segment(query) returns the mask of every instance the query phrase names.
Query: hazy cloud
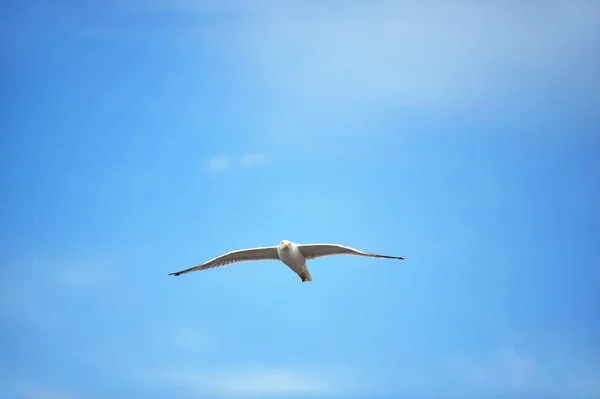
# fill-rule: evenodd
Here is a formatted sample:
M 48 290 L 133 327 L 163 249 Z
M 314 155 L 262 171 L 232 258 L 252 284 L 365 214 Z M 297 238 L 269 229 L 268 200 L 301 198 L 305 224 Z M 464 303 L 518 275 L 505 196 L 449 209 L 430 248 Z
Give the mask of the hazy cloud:
M 533 73 L 536 78 L 561 79 L 588 84 L 590 91 L 599 89 L 595 73 L 598 56 L 591 56 L 598 47 L 595 33 L 600 20 L 598 1 L 550 1 L 538 3 L 461 1 L 448 3 L 436 2 L 434 7 L 427 7 L 427 3 L 395 1 L 351 2 L 340 7 L 317 2 L 267 2 L 268 6 L 255 7 L 241 1 L 209 2 L 193 2 L 181 0 L 175 3 L 154 2 L 180 11 L 235 16 L 236 30 L 219 32 L 226 44 L 221 50 L 267 85 L 295 98 L 310 99 L 315 104 L 335 100 L 335 104 L 352 102 L 422 106 L 440 105 L 451 106 L 498 100 L 498 96 L 511 96 L 507 82 L 530 81 Z
M 169 344 L 189 350 L 198 349 L 206 349 L 219 343 L 215 341 L 215 337 L 209 338 L 202 328 L 198 326 L 197 327 L 186 325 L 184 326 L 179 326 L 174 328 L 171 333 L 168 340 Z
M 480 353 L 462 354 L 451 359 L 448 366 L 457 383 L 469 388 L 486 392 L 505 390 L 509 392 L 520 392 L 541 393 L 535 391 L 543 388 L 536 379 L 534 373 L 534 363 L 532 358 L 511 349 L 504 349 L 493 351 L 481 351 Z
M 58 284 L 70 289 L 88 289 L 93 286 L 109 282 L 109 272 L 105 270 L 104 266 L 94 262 L 82 261 L 74 261 L 70 262 L 65 262 L 59 267 L 54 268 L 55 271 L 52 277 Z
M 354 3 L 347 7 L 333 8 L 317 3 L 301 7 L 284 3 L 254 16 L 245 29 L 240 29 L 239 43 L 250 63 L 261 69 L 261 76 L 268 76 L 269 81 L 291 94 L 321 99 L 332 98 L 343 101 L 393 101 L 413 105 L 480 101 L 483 94 L 502 89 L 501 80 L 533 72 L 571 78 L 574 71 L 587 72 L 579 78 L 596 80 L 592 74 L 595 62 L 588 52 L 596 43 L 593 32 L 600 21 L 597 5 L 589 2 L 546 2 L 528 6 L 517 3 L 488 3 L 463 1 L 448 3 L 437 3 L 435 7 L 425 7 L 422 3 L 394 2 Z
M 45 387 L 34 385 L 28 385 L 22 387 L 18 390 L 21 396 L 18 396 L 24 399 L 79 399 L 79 397 L 68 393 L 53 389 Z
M 13 320 L 27 323 L 40 328 L 58 328 L 66 324 L 63 306 L 69 306 L 68 297 L 89 298 L 93 295 L 104 292 L 106 286 L 111 283 L 110 273 L 105 270 L 111 263 L 95 261 L 63 259 L 59 260 L 31 258 L 12 262 L 7 265 L 5 280 L 0 281 L 0 314 Z
M 254 369 L 242 371 L 228 370 L 218 373 L 202 370 L 185 370 L 175 373 L 163 374 L 161 379 L 164 383 L 186 389 L 199 395 L 250 397 L 260 397 L 271 396 L 280 397 L 301 395 L 306 396 L 316 396 L 352 393 L 351 384 L 340 384 L 337 380 L 319 373 L 312 374 L 286 369 Z
M 241 166 L 246 167 L 251 167 L 256 166 L 262 163 L 263 163 L 265 158 L 263 154 L 259 153 L 247 153 L 242 156 L 239 161 Z
M 491 350 L 484 350 L 474 353 L 463 353 L 448 360 L 446 369 L 451 380 L 448 385 L 459 387 L 463 390 L 485 394 L 496 393 L 526 395 L 533 397 L 561 394 L 565 396 L 600 395 L 600 384 L 593 382 L 599 374 L 584 367 L 585 373 L 581 372 L 581 365 L 574 362 L 569 363 L 569 358 L 565 356 L 554 357 L 548 358 L 548 353 L 543 353 L 518 351 L 513 347 L 508 346 Z
M 220 155 L 222 156 L 216 156 L 210 159 L 208 164 L 210 169 L 214 171 L 222 171 L 228 168 L 229 166 L 230 160 L 229 162 L 229 157 L 224 155 Z

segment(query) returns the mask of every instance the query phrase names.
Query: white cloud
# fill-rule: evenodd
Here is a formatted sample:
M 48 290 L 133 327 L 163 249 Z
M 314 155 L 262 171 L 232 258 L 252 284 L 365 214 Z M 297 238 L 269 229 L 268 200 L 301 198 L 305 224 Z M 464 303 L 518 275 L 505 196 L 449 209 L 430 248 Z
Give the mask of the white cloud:
M 517 351 L 513 346 L 506 346 L 492 350 L 482 350 L 475 353 L 465 353 L 448 359 L 444 374 L 450 377 L 449 388 L 455 388 L 481 395 L 493 393 L 500 393 L 504 395 L 520 395 L 534 397 L 554 396 L 561 395 L 565 397 L 574 396 L 600 396 L 600 385 L 597 381 L 598 373 L 596 369 L 585 367 L 581 370 L 581 365 L 576 362 L 570 362 L 569 356 L 548 357 L 548 352 L 540 353 Z
M 185 348 L 186 350 L 199 349 L 205 349 L 212 347 L 216 344 L 214 337 L 210 339 L 201 327 L 185 326 L 178 326 L 173 329 L 170 336 L 169 343 L 177 347 Z
M 532 359 L 512 349 L 508 349 L 503 355 L 502 358 L 507 371 L 507 378 L 511 387 L 521 390 L 527 389 L 531 384 L 534 377 L 535 369 L 534 364 Z
M 537 78 L 544 75 L 591 84 L 598 89 L 595 77 L 596 57 L 590 56 L 598 47 L 595 33 L 600 22 L 600 9 L 597 1 L 582 0 L 535 3 L 462 1 L 428 3 L 397 1 L 351 2 L 336 7 L 322 2 L 269 2 L 258 8 L 239 1 L 197 2 L 181 0 L 177 2 L 157 2 L 180 11 L 235 16 L 236 29 L 232 30 L 224 26 L 218 33 L 226 44 L 220 50 L 227 53 L 228 58 L 265 84 L 295 98 L 308 99 L 319 108 L 324 101 L 329 105 L 352 102 L 418 106 L 444 105 L 449 106 L 495 101 L 500 95 L 512 95 L 505 83 L 517 76 L 529 81 L 532 74 Z M 204 29 L 196 35 L 206 37 Z
M 44 329 L 59 329 L 69 325 L 62 307 L 68 304 L 66 298 L 73 297 L 90 299 L 94 294 L 102 293 L 111 281 L 111 274 L 105 270 L 110 266 L 110 262 L 64 259 L 60 260 L 35 258 L 16 260 L 7 265 L 5 278 L 0 283 L 0 314 L 14 321 L 22 322 Z
M 109 274 L 105 269 L 106 265 L 102 265 L 96 262 L 82 261 L 70 261 L 68 262 L 63 262 L 60 266 L 56 264 L 57 267 L 53 268 L 54 272 L 52 278 L 59 284 L 68 289 L 89 289 L 90 287 L 109 282 Z
M 600 87 L 596 78 L 598 44 L 596 31 L 600 20 L 600 3 L 593 0 L 556 0 L 541 2 L 483 2 L 476 0 L 460 0 L 449 2 L 416 2 L 385 0 L 340 3 L 293 1 L 280 2 L 266 0 L 257 5 L 247 1 L 227 0 L 218 2 L 182 0 L 170 1 L 163 0 L 141 1 L 137 0 L 122 6 L 136 11 L 155 10 L 207 17 L 216 15 L 224 24 L 199 24 L 197 28 L 178 30 L 178 43 L 196 52 L 199 45 L 219 52 L 243 75 L 252 77 L 268 90 L 275 88 L 283 108 L 291 106 L 306 111 L 308 103 L 330 115 L 333 107 L 350 103 L 362 103 L 392 106 L 437 106 L 452 107 L 477 104 L 493 105 L 500 101 L 514 98 L 516 86 L 541 79 L 554 83 L 570 83 L 598 94 Z M 296 99 L 311 100 L 297 107 Z M 285 122 L 285 115 L 278 115 Z
M 248 168 L 257 166 L 261 164 L 265 161 L 265 156 L 261 153 L 247 153 L 242 155 L 239 159 L 239 165 L 242 167 Z M 210 170 L 218 172 L 228 169 L 231 165 L 231 158 L 226 155 L 220 155 L 211 158 L 208 162 L 208 166 Z
M 248 50 L 249 57 L 275 84 L 288 93 L 302 97 L 348 101 L 389 101 L 405 105 L 459 105 L 485 99 L 484 94 L 501 89 L 501 79 L 531 71 L 556 73 L 567 64 L 571 63 L 570 72 L 585 55 L 573 53 L 575 43 L 584 47 L 584 35 L 595 19 L 581 17 L 572 5 L 563 15 L 557 13 L 554 6 L 518 7 L 495 7 L 479 2 L 455 2 L 436 5 L 435 10 L 419 3 L 386 2 L 360 7 L 344 7 L 341 12 L 310 9 L 292 17 L 292 10 L 279 10 L 266 17 L 264 28 L 254 26 L 240 39 Z
M 317 396 L 341 394 L 347 395 L 357 392 L 352 387 L 352 383 L 337 381 L 320 373 L 313 374 L 286 369 L 252 369 L 254 370 L 236 371 L 226 370 L 220 373 L 203 370 L 184 370 L 174 373 L 163 374 L 161 380 L 171 386 L 182 388 L 199 395 L 246 397 L 261 397 L 270 396 L 281 397 L 301 395 L 306 396 Z
M 18 389 L 23 399 L 76 399 L 79 397 L 64 392 L 35 385 L 28 385 L 22 387 Z
M 265 159 L 264 154 L 258 153 L 247 153 L 249 154 L 244 154 L 240 159 L 240 165 L 244 167 L 251 167 L 256 166 L 264 162 Z
M 209 168 L 214 171 L 222 171 L 228 168 L 229 166 L 229 157 L 224 155 L 220 155 L 222 156 L 216 156 L 210 159 L 208 163 Z
M 540 376 L 536 374 L 535 362 L 532 358 L 511 348 L 504 348 L 494 351 L 484 351 L 474 354 L 465 354 L 452 358 L 448 365 L 451 373 L 456 383 L 470 389 L 482 392 L 488 392 L 502 390 L 509 392 L 534 393 L 540 394 L 540 390 L 545 390 L 546 386 L 539 381 Z

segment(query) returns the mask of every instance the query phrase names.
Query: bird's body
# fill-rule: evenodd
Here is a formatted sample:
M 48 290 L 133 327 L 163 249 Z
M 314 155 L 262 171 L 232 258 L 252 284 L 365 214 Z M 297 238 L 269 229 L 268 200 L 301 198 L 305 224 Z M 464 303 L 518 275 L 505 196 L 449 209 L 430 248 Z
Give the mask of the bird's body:
M 312 281 L 312 277 L 306 265 L 307 260 L 328 256 L 345 255 L 365 256 L 370 257 L 396 259 L 402 260 L 406 257 L 401 257 L 381 255 L 360 250 L 339 244 L 296 244 L 284 239 L 278 246 L 264 247 L 255 248 L 233 251 L 194 267 L 169 274 L 177 276 L 190 272 L 206 270 L 210 268 L 224 266 L 236 263 L 252 261 L 279 260 L 286 265 L 300 277 L 302 281 Z
M 312 278 L 310 274 L 306 265 L 306 260 L 305 256 L 301 253 L 297 245 L 290 244 L 289 249 L 281 245 L 277 247 L 279 257 L 282 262 L 299 275 L 303 282 L 306 281 L 312 281 Z

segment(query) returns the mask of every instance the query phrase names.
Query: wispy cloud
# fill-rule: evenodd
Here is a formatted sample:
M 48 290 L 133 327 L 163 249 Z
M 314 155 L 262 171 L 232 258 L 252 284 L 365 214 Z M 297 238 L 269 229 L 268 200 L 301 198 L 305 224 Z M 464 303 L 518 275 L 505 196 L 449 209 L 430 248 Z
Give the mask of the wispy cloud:
M 284 3 L 251 13 L 246 25 L 239 30 L 238 43 L 248 62 L 242 65 L 253 65 L 273 84 L 290 94 L 320 100 L 333 98 L 337 101 L 390 101 L 413 105 L 434 104 L 454 105 L 458 103 L 480 101 L 483 94 L 502 87 L 498 79 L 534 71 L 559 75 L 563 73 L 565 64 L 569 64 L 569 77 L 575 69 L 587 68 L 582 78 L 591 79 L 593 60 L 585 49 L 595 45 L 592 32 L 599 21 L 598 6 L 590 2 L 550 2 L 531 7 L 505 4 L 499 7 L 479 2 L 463 2 L 424 7 L 421 3 L 383 1 L 374 3 L 354 3 L 348 7 L 334 8 L 316 3 L 300 8 L 298 4 Z
M 65 305 L 64 298 L 69 295 L 88 298 L 95 293 L 100 292 L 110 283 L 110 273 L 106 272 L 107 262 L 66 259 L 62 260 L 42 259 L 31 258 L 26 260 L 14 261 L 7 265 L 7 274 L 4 280 L 0 282 L 0 315 L 41 328 L 59 328 L 65 325 L 64 314 L 61 310 L 59 304 Z
M 260 153 L 247 153 L 242 156 L 239 161 L 240 165 L 244 167 L 253 167 L 261 164 L 264 162 L 265 158 L 264 154 Z
M 86 261 L 74 261 L 72 262 L 67 262 L 62 264 L 62 267 L 55 268 L 52 277 L 55 282 L 68 289 L 88 289 L 91 287 L 106 283 L 109 281 L 109 273 L 98 263 Z
M 481 351 L 480 353 L 462 354 L 451 359 L 448 365 L 451 374 L 455 380 L 456 384 L 461 385 L 466 389 L 483 392 L 494 392 L 498 391 L 540 393 L 539 390 L 543 388 L 538 380 L 539 376 L 535 376 L 535 365 L 533 359 L 510 348 L 506 348 L 492 351 Z
M 221 156 L 216 156 L 209 159 L 208 165 L 211 170 L 216 171 L 221 171 L 225 170 L 229 167 L 230 161 L 229 157 L 225 155 L 219 155 Z
M 199 325 L 195 327 L 188 325 L 184 326 L 174 327 L 169 336 L 168 344 L 188 350 L 201 349 L 206 349 L 210 346 L 218 345 L 214 337 L 209 337 Z
M 79 397 L 66 392 L 50 388 L 31 384 L 33 385 L 25 385 L 19 388 L 18 391 L 21 398 L 26 399 L 79 399 Z
M 160 4 L 182 12 L 203 13 L 235 16 L 236 29 L 218 32 L 228 44 L 220 48 L 246 71 L 250 70 L 268 86 L 295 98 L 310 99 L 314 104 L 381 103 L 416 106 L 442 105 L 446 107 L 495 100 L 500 94 L 507 95 L 506 80 L 521 76 L 525 79 L 532 74 L 587 82 L 599 90 L 595 74 L 596 58 L 590 56 L 597 47 L 595 31 L 600 19 L 598 4 L 594 1 L 556 1 L 524 5 L 515 2 L 487 3 L 476 1 L 462 1 L 425 6 L 421 3 L 396 1 L 354 2 L 337 7 L 318 2 L 269 2 L 269 7 L 252 7 L 240 1 L 210 2 L 191 2 L 183 0 L 176 3 L 157 1 L 153 6 Z M 198 33 L 198 37 L 205 37 L 205 31 Z M 490 93 L 496 93 L 497 97 L 486 97 Z
M 462 390 L 482 394 L 498 393 L 523 395 L 539 397 L 548 395 L 553 397 L 559 394 L 570 396 L 587 397 L 600 395 L 600 384 L 592 382 L 599 373 L 589 372 L 588 368 L 583 374 L 576 363 L 565 369 L 563 362 L 568 362 L 567 357 L 561 356 L 559 360 L 550 360 L 546 354 L 519 351 L 509 345 L 491 351 L 485 349 L 475 353 L 467 353 L 451 358 L 447 364 L 447 375 L 451 377 L 450 386 L 457 386 Z
M 218 155 L 220 156 L 215 156 L 209 159 L 208 164 L 209 169 L 213 171 L 218 172 L 223 171 L 235 165 L 234 163 L 232 166 L 232 157 L 228 155 Z M 262 153 L 246 153 L 241 156 L 238 161 L 240 166 L 244 168 L 249 168 L 257 166 L 265 162 L 265 155 Z
M 503 354 L 502 357 L 507 373 L 507 378 L 511 387 L 521 390 L 526 389 L 530 386 L 536 370 L 533 359 L 523 354 L 518 352 L 512 348 L 508 348 Z
M 306 396 L 320 396 L 340 394 L 353 394 L 352 383 L 344 382 L 320 373 L 314 373 L 300 372 L 288 369 L 253 369 L 251 370 L 225 370 L 219 373 L 203 370 L 182 370 L 178 372 L 164 374 L 158 379 L 171 386 L 182 388 L 198 395 L 209 395 L 223 397 L 263 397 L 267 396 L 286 397 L 301 395 Z

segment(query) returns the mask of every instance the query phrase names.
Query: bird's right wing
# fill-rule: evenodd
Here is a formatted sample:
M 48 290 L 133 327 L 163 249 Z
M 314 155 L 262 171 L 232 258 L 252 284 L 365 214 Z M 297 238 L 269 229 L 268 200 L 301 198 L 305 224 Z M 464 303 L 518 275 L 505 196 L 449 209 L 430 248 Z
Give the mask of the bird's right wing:
M 329 256 L 350 255 L 383 258 L 404 260 L 405 257 L 390 256 L 371 253 L 347 246 L 339 244 L 301 244 L 297 246 L 306 259 L 311 259 Z
M 236 263 L 255 261 L 274 260 L 280 260 L 276 246 L 272 246 L 270 247 L 263 247 L 239 250 L 230 252 L 215 258 L 204 263 L 187 269 L 168 274 L 178 276 L 189 272 L 202 271 L 211 268 L 225 266 Z

